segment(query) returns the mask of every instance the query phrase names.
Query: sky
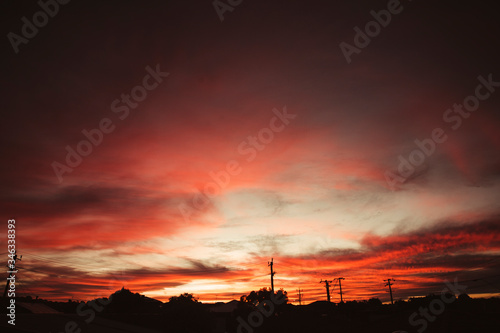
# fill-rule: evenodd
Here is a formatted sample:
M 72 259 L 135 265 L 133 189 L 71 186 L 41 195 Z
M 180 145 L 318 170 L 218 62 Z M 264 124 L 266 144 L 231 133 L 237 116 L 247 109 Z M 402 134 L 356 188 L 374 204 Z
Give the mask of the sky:
M 384 280 L 394 279 L 394 299 L 438 293 L 457 280 L 473 298 L 500 295 L 500 70 L 497 38 L 500 31 L 498 12 L 492 0 L 472 3 L 413 1 L 175 1 L 140 1 L 72 2 L 46 7 L 50 15 L 40 14 L 40 3 L 2 2 L 2 102 L 0 182 L 2 219 L 0 253 L 7 262 L 7 220 L 16 220 L 16 249 L 22 260 L 17 262 L 16 293 L 55 300 L 87 300 L 108 295 L 122 287 L 163 301 L 188 291 L 204 302 L 227 301 L 271 285 L 269 261 L 274 261 L 274 285 L 287 291 L 290 300 L 296 304 L 300 287 L 306 303 L 326 299 L 325 286 L 319 281 L 342 277 L 343 300 L 360 300 L 377 297 L 386 303 L 390 299 Z M 333 281 L 332 301 L 339 302 L 339 286 Z

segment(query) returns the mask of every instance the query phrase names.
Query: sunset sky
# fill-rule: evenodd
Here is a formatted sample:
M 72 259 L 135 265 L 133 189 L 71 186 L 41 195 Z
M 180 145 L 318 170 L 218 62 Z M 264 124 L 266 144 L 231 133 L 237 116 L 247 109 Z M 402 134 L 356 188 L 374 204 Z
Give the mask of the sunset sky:
M 493 0 L 464 4 L 453 1 L 401 0 L 389 23 L 347 60 L 340 46 L 343 42 L 355 47 L 356 26 L 363 31 L 375 12 L 388 9 L 388 1 L 245 1 L 219 16 L 211 1 L 177 1 L 141 2 L 137 1 L 71 2 L 65 5 L 26 43 L 19 44 L 17 54 L 7 36 L 3 39 L 2 84 L 3 119 L 0 131 L 2 140 L 0 253 L 7 262 L 7 219 L 16 218 L 16 249 L 22 257 L 16 282 L 19 294 L 59 300 L 105 297 L 121 287 L 162 300 L 188 291 L 204 302 L 227 301 L 270 285 L 268 261 L 274 257 L 275 289 L 284 288 L 294 302 L 301 287 L 306 302 L 327 299 L 323 281 L 345 276 L 342 286 L 346 301 L 378 297 L 386 303 L 390 298 L 384 280 L 394 278 L 394 299 L 438 293 L 456 278 L 473 297 L 500 295 L 500 51 L 498 44 L 500 21 Z M 8 1 L 1 4 L 3 34 L 22 34 L 23 15 L 31 21 L 41 6 Z M 401 175 L 401 160 L 419 162 L 409 176 Z M 85 153 L 80 162 L 74 156 L 67 161 L 68 149 Z M 467 100 L 475 111 L 452 111 Z M 427 144 L 429 154 L 418 153 L 416 139 Z M 338 285 L 332 291 L 332 301 L 339 302 Z M 83 133 L 94 133 L 93 145 Z M 430 144 L 434 135 L 444 142 Z M 142 100 L 128 99 L 132 92 Z

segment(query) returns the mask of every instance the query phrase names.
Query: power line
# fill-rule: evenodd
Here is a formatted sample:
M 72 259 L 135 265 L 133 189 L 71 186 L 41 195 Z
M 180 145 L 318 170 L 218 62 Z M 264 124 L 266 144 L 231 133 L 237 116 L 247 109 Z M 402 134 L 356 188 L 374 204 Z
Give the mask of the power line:
M 298 295 L 299 299 L 298 297 L 299 305 L 301 305 L 302 299 L 301 289 L 299 287 L 298 291 Z
M 337 279 L 339 283 L 340 293 L 341 303 L 343 303 L 343 301 L 342 294 L 343 296 L 342 289 L 341 280 L 346 280 L 344 279 L 346 278 L 341 277 L 337 278 Z
M 329 280 L 331 281 L 325 280 L 321 280 L 320 283 L 325 283 L 325 287 L 327 292 L 327 300 L 328 302 L 332 301 L 330 299 L 330 290 L 329 292 L 330 285 L 333 281 Z
M 383 280 L 388 282 L 384 285 L 389 287 L 390 296 L 391 300 L 391 304 L 394 304 L 393 301 L 392 288 L 390 287 L 394 284 L 390 282 L 393 281 L 393 282 L 396 280 L 388 278 L 387 280 Z
M 273 270 L 273 257 L 269 263 L 268 261 L 268 266 L 270 266 L 271 284 L 271 289 L 273 296 L 274 294 L 274 282 L 273 278 L 275 274 L 275 272 Z

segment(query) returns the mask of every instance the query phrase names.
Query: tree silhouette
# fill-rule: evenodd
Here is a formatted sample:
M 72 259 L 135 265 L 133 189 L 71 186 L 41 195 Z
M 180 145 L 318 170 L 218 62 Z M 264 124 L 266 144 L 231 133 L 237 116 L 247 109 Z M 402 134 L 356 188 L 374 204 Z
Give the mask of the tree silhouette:
M 164 304 L 164 314 L 165 324 L 168 332 L 210 332 L 213 325 L 212 320 L 207 308 L 190 293 L 185 293 L 178 296 L 170 297 L 168 303 Z
M 380 299 L 376 298 L 372 298 L 367 301 L 367 302 L 370 307 L 377 307 L 382 305 L 382 301 L 381 303 Z
M 240 301 L 245 303 L 254 304 L 254 305 L 259 303 L 265 300 L 271 300 L 271 294 L 272 292 L 270 288 L 262 288 L 258 291 L 253 291 L 249 293 L 250 294 L 245 296 L 241 296 Z M 287 292 L 282 289 L 280 289 L 281 293 L 283 294 L 286 301 L 282 303 L 284 304 L 288 303 L 288 301 Z
M 194 294 L 186 293 L 185 293 L 178 296 L 174 296 L 169 298 L 169 303 L 176 304 L 181 304 L 198 303 L 198 302 L 193 295 Z

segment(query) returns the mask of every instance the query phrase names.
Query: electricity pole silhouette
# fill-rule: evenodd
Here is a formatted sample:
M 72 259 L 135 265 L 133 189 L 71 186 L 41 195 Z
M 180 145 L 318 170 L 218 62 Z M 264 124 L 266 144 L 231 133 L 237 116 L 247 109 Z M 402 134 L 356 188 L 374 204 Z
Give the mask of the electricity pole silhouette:
M 343 300 L 342 295 L 343 295 L 342 291 L 341 280 L 345 280 L 345 278 L 341 277 L 337 278 L 337 279 L 339 283 L 340 293 L 341 302 L 343 302 Z
M 383 280 L 388 282 L 384 285 L 389 287 L 390 296 L 391 300 L 391 304 L 394 304 L 393 301 L 392 288 L 390 287 L 394 284 L 390 282 L 392 281 L 393 282 L 396 280 L 388 278 L 387 280 Z
M 273 270 L 273 257 L 269 263 L 268 261 L 268 266 L 270 266 L 271 274 L 270 272 L 271 278 L 271 287 L 272 293 L 274 296 L 274 282 L 273 278 L 275 274 L 275 272 Z
M 299 303 L 299 305 L 301 305 L 302 297 L 301 291 L 299 287 L 298 292 L 299 299 L 298 297 Z
M 7 278 L 7 282 L 4 291 L 3 295 L 4 299 L 6 297 L 10 281 L 14 277 L 17 272 L 16 267 L 15 268 L 17 259 L 18 260 L 21 261 L 22 256 L 18 258 L 17 253 L 18 252 L 14 252 L 13 259 L 14 263 L 6 266 L 9 268 L 8 274 L 9 272 L 9 278 Z M 12 255 L 11 253 L 9 256 Z
M 330 283 L 334 282 L 333 281 L 323 280 L 325 281 L 321 280 L 320 283 L 323 283 L 324 281 L 327 293 L 327 301 L 330 302 L 330 290 L 329 292 Z

